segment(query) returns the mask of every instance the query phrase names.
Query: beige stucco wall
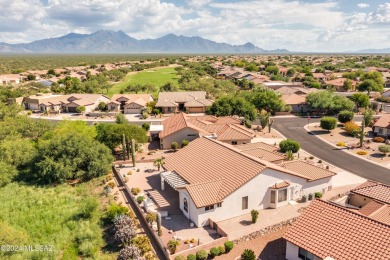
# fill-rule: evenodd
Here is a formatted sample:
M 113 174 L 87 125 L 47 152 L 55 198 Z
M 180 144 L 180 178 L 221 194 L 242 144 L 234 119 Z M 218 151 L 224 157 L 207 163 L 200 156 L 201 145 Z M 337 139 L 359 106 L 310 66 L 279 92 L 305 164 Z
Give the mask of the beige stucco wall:
M 232 145 L 232 141 L 236 141 L 237 143 L 237 145 L 246 144 L 247 144 L 251 143 L 251 139 L 245 139 L 243 140 L 219 140 L 219 141 L 230 144 Z
M 177 108 L 176 107 L 172 107 L 172 111 L 168 111 L 169 108 L 167 107 L 162 107 L 162 112 L 163 114 L 167 114 L 174 113 Z
M 360 208 L 364 206 L 370 202 L 373 200 L 369 198 L 367 198 L 358 194 L 355 194 L 351 193 L 349 197 L 349 204 Z
M 171 148 L 171 144 L 172 142 L 176 142 L 179 144 L 179 148 L 181 146 L 181 142 L 185 139 L 186 140 L 191 141 L 199 137 L 199 135 L 198 131 L 195 130 L 187 127 L 170 135 L 165 137 L 162 139 L 160 139 L 160 144 L 162 145 L 162 149 L 169 149 Z M 197 135 L 195 136 L 188 136 L 190 135 Z
M 208 225 L 208 220 L 211 219 L 216 222 L 250 213 L 251 209 L 264 209 L 272 207 L 270 200 L 271 196 L 271 186 L 284 180 L 288 181 L 291 185 L 287 189 L 287 201 L 278 204 L 278 207 L 287 205 L 288 200 L 297 200 L 303 195 L 308 195 L 309 193 L 320 192 L 324 189 L 327 191 L 328 187 L 332 185 L 331 177 L 312 182 L 308 182 L 304 179 L 291 175 L 270 169 L 266 169 L 262 173 L 258 175 L 225 198 L 222 204 L 222 207 L 217 208 L 215 204 L 214 210 L 206 211 L 204 207 L 200 208 L 195 208 L 191 210 L 190 215 L 191 220 L 198 226 Z M 248 209 L 242 210 L 242 197 L 244 197 L 248 195 Z M 237 174 L 241 174 L 238 171 Z
M 124 108 L 124 113 L 127 114 L 139 114 L 141 113 L 141 109 L 144 107 L 138 104 L 132 103 L 129 104 L 127 104 Z
M 289 260 L 302 260 L 298 257 L 299 247 L 293 244 L 288 241 L 286 241 L 286 259 Z M 322 259 L 314 255 L 314 259 L 312 260 L 320 260 Z

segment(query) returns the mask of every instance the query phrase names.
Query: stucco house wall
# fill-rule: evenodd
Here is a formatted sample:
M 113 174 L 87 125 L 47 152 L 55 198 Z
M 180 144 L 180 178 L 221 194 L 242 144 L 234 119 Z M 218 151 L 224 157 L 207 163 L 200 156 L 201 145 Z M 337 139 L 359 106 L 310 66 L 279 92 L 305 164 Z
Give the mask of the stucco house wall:
M 349 204 L 359 208 L 363 207 L 367 204 L 373 200 L 371 199 L 358 194 L 351 193 L 349 197 Z
M 219 141 L 229 144 L 233 145 L 233 141 L 238 143 L 234 145 L 248 144 L 251 143 L 252 139 L 245 139 L 243 140 L 219 140 Z
M 198 226 L 208 225 L 208 220 L 211 219 L 216 222 L 250 213 L 251 209 L 265 209 L 271 207 L 271 186 L 284 180 L 286 180 L 292 184 L 287 189 L 287 201 L 278 203 L 278 207 L 286 205 L 289 200 L 298 200 L 302 195 L 312 193 L 319 191 L 326 190 L 331 186 L 331 177 L 312 182 L 308 182 L 304 179 L 270 169 L 266 169 L 261 173 L 232 193 L 222 202 L 222 207 L 217 207 L 216 203 L 213 210 L 205 211 L 205 207 L 199 208 L 195 208 L 190 212 L 192 221 Z M 242 198 L 248 196 L 248 209 L 242 209 Z M 185 191 L 179 190 L 180 194 Z M 294 193 L 290 193 L 292 189 Z
M 170 149 L 171 147 L 171 143 L 173 142 L 177 142 L 181 147 L 181 143 L 183 139 L 190 141 L 191 141 L 199 137 L 199 133 L 198 131 L 191 128 L 187 127 L 170 135 L 160 139 L 161 148 L 164 149 Z
M 142 110 L 143 106 L 135 103 L 131 103 L 126 105 L 125 105 L 124 109 L 124 113 L 127 114 L 140 114 L 141 112 L 141 108 Z
M 287 240 L 286 249 L 286 259 L 289 260 L 300 260 L 302 259 L 298 257 L 299 249 L 299 247 L 293 244 L 288 241 Z M 320 260 L 322 259 L 314 255 L 314 259 L 312 260 Z

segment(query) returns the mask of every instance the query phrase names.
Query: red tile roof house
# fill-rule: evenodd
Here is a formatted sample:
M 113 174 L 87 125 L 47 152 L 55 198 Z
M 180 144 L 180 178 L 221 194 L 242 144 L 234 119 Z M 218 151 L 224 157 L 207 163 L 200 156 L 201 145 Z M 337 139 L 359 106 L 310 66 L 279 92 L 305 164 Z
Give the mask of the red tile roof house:
M 374 135 L 383 136 L 381 137 L 389 138 L 390 136 L 390 114 L 383 114 L 379 119 L 373 126 L 374 131 Z
M 282 237 L 287 240 L 286 253 L 286 259 L 290 260 L 309 259 L 318 260 L 316 259 L 358 260 L 365 259 L 369 260 L 374 259 L 390 259 L 390 225 L 376 220 L 333 203 L 320 200 L 315 200 L 309 205 L 298 219 L 288 230 Z
M 332 177 L 336 174 L 301 161 L 294 161 L 277 165 L 240 151 L 232 146 L 210 138 L 202 137 L 192 142 L 187 146 L 166 158 L 164 168 L 165 172 L 161 172 L 161 189 L 165 190 L 167 183 L 177 191 L 180 201 L 180 208 L 185 216 L 191 220 L 196 226 L 204 226 L 209 224 L 209 220 L 216 222 L 250 213 L 251 210 L 256 209 L 276 208 L 282 206 L 287 205 L 289 200 L 297 200 L 303 195 L 316 192 L 326 192 L 332 185 Z
M 211 106 L 213 101 L 206 99 L 206 91 L 194 91 L 192 92 L 159 92 L 158 100 L 156 106 L 157 107 L 162 109 L 162 113 L 165 114 L 173 113 L 181 111 L 185 111 L 189 113 L 205 113 L 206 109 Z
M 222 117 L 218 118 L 210 115 L 202 116 L 190 116 L 184 113 L 180 113 L 173 115 L 162 122 L 163 129 L 159 134 L 161 149 L 170 149 L 172 142 L 176 142 L 180 145 L 183 140 L 191 141 L 202 136 L 209 136 L 213 135 L 218 140 L 235 145 L 240 144 L 251 143 L 251 141 L 255 136 L 254 132 L 241 125 L 240 126 L 240 121 L 231 117 Z
M 142 109 L 142 108 L 146 107 L 147 103 L 154 100 L 152 96 L 149 94 L 114 94 L 111 99 L 111 101 L 107 104 L 108 110 L 112 112 L 116 112 L 123 111 L 124 114 L 140 114 Z

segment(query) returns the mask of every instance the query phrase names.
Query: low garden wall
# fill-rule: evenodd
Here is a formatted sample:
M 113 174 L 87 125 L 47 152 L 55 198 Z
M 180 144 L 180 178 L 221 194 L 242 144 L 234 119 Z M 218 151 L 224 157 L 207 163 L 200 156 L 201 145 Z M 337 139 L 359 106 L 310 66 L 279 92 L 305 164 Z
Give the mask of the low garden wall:
M 194 254 L 195 255 L 197 251 L 204 250 L 208 251 L 208 250 L 213 247 L 224 246 L 224 243 L 229 240 L 228 239 L 227 237 L 221 237 L 209 243 L 204 244 L 190 248 L 186 250 L 181 251 L 170 256 L 170 259 L 173 260 L 178 256 L 183 256 L 185 257 L 190 254 Z

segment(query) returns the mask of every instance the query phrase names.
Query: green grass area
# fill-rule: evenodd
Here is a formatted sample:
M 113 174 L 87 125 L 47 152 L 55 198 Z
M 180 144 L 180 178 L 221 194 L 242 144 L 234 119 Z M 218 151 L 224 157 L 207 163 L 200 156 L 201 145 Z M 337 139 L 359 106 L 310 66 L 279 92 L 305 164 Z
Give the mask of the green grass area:
M 81 254 L 100 259 L 116 259 L 114 253 L 104 252 L 100 249 L 104 246 L 102 220 L 105 211 L 102 210 L 101 195 L 103 189 L 101 178 L 73 187 L 67 184 L 59 185 L 55 187 L 41 187 L 12 183 L 0 189 L 0 235 L 0 245 L 34 245 L 50 246 L 51 252 L 38 251 L 34 252 L 22 250 L 11 254 L 0 252 L 0 259 L 79 259 Z M 92 215 L 84 214 L 89 211 Z
M 148 83 L 154 85 L 158 88 L 163 85 L 169 82 L 178 85 L 178 80 L 180 77 L 177 72 L 173 67 L 166 67 L 168 68 L 150 69 L 132 74 L 127 75 L 123 81 L 114 85 L 108 92 L 107 94 L 110 98 L 114 94 L 118 94 L 123 89 L 127 86 L 131 84 L 137 84 L 144 85 Z M 158 89 L 156 92 L 151 94 L 155 95 L 158 93 Z

